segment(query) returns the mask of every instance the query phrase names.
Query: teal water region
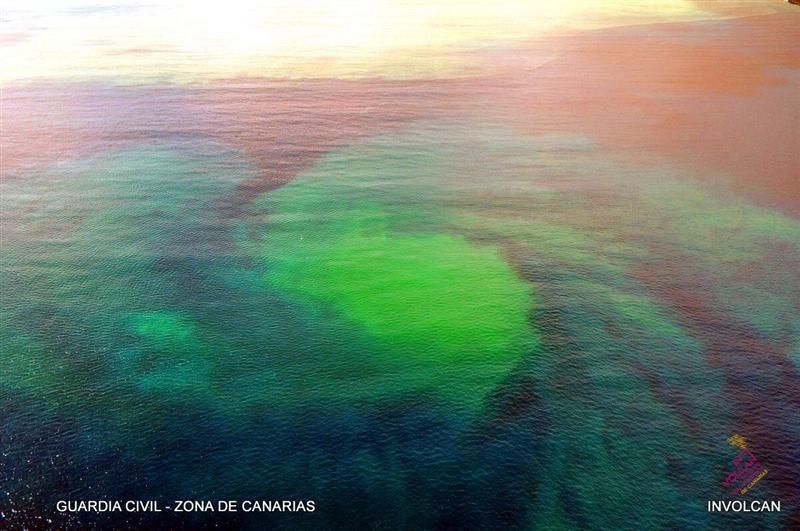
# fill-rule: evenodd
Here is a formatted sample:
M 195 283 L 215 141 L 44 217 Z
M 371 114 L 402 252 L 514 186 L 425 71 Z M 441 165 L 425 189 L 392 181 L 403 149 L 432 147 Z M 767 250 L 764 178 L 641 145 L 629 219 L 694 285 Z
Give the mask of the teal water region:
M 0 405 L 3 417 L 5 502 L 26 514 L 45 513 L 55 500 L 71 497 L 190 499 L 314 499 L 318 510 L 311 514 L 226 516 L 225 522 L 257 527 L 265 520 L 278 527 L 348 528 L 727 529 L 727 516 L 706 512 L 706 500 L 724 497 L 723 474 L 732 456 L 726 438 L 741 432 L 770 471 L 758 496 L 781 498 L 789 509 L 797 503 L 798 480 L 787 473 L 800 459 L 800 416 L 797 408 L 800 360 L 800 222 L 692 178 L 690 171 L 654 159 L 646 167 L 574 135 L 524 136 L 500 125 L 439 119 L 331 151 L 283 187 L 263 192 L 233 217 L 221 205 L 259 170 L 245 155 L 205 139 L 165 141 L 91 155 L 3 185 L 2 308 L 0 312 Z M 738 514 L 736 523 L 780 525 L 782 514 Z M 183 516 L 197 525 L 214 525 L 220 515 Z

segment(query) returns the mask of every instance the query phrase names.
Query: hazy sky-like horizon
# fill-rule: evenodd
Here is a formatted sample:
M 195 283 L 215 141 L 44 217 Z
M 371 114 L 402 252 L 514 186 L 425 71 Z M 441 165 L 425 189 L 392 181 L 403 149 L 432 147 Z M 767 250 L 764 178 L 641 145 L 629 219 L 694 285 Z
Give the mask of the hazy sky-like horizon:
M 113 78 L 131 82 L 164 81 L 198 81 L 233 77 L 326 78 L 356 78 L 360 77 L 417 78 L 457 75 L 471 65 L 468 52 L 535 39 L 550 33 L 643 23 L 697 20 L 770 12 L 782 8 L 781 2 L 739 1 L 731 13 L 728 1 L 655 0 L 648 2 L 585 0 L 487 2 L 476 0 L 444 0 L 434 3 L 417 0 L 351 0 L 233 1 L 74 2 L 59 0 L 7 1 L 2 16 L 2 81 L 9 82 L 61 79 Z

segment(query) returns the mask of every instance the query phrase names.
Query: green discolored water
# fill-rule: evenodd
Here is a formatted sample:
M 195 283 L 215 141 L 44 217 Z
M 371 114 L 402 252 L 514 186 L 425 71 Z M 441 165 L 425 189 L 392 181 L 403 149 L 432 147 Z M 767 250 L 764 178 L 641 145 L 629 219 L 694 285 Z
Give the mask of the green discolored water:
M 500 382 L 519 359 L 536 351 L 535 335 L 527 319 L 531 307 L 530 286 L 520 279 L 492 246 L 470 243 L 464 237 L 443 232 L 408 232 L 396 226 L 413 213 L 391 214 L 378 203 L 362 203 L 350 209 L 346 183 L 323 181 L 332 191 L 315 189 L 321 196 L 317 203 L 305 199 L 311 178 L 302 178 L 270 196 L 266 206 L 276 220 L 269 222 L 262 255 L 268 266 L 265 282 L 294 295 L 301 301 L 363 330 L 375 345 L 354 351 L 365 358 L 346 391 L 354 397 L 367 396 L 380 397 L 432 390 L 464 407 L 480 407 L 484 396 Z M 327 223 L 286 213 L 331 211 L 342 212 L 341 218 Z M 363 177 L 355 174 L 352 183 Z
M 434 527 L 462 521 L 493 529 L 502 523 L 539 528 L 681 528 L 689 524 L 722 529 L 723 521 L 705 512 L 705 500 L 719 492 L 719 472 L 726 464 L 726 438 L 744 425 L 776 468 L 792 459 L 797 432 L 781 354 L 798 364 L 796 267 L 800 260 L 800 232 L 797 221 L 704 186 L 656 160 L 646 168 L 572 135 L 529 137 L 508 129 L 469 121 L 421 122 L 402 132 L 374 137 L 330 153 L 283 187 L 257 195 L 234 216 L 223 205 L 258 173 L 243 155 L 200 140 L 118 150 L 56 167 L 19 185 L 4 183 L 3 299 L 14 301 L 0 309 L 0 380 L 10 433 L 32 441 L 50 437 L 35 460 L 13 450 L 13 478 L 36 478 L 25 485 L 15 479 L 8 492 L 61 492 L 53 471 L 85 479 L 75 489 L 124 496 L 153 485 L 158 496 L 260 497 L 266 483 L 274 496 L 318 498 L 318 527 L 340 527 L 344 520 L 367 528 L 376 514 L 387 527 Z M 73 473 L 90 469 L 130 478 L 121 484 L 103 475 Z

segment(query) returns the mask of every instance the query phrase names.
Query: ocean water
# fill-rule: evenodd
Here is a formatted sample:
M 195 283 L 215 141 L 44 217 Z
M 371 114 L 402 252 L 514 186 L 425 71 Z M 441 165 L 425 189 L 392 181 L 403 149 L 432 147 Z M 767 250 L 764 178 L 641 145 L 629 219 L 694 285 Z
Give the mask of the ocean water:
M 12 528 L 479 529 L 793 529 L 800 515 L 800 231 L 793 173 L 752 177 L 791 166 L 793 150 L 755 150 L 743 139 L 681 147 L 677 136 L 750 127 L 720 122 L 731 107 L 747 114 L 778 100 L 793 120 L 797 70 L 783 69 L 784 81 L 750 94 L 661 80 L 658 92 L 642 89 L 638 99 L 604 93 L 611 65 L 587 74 L 611 107 L 565 95 L 580 83 L 555 67 L 532 74 L 523 66 L 531 54 L 525 49 L 509 52 L 515 74 L 493 72 L 480 78 L 426 81 L 246 80 L 206 85 L 129 85 L 90 81 L 31 84 L 5 89 L 0 272 L 0 521 Z M 65 514 L 52 510 L 57 500 L 115 500 L 315 500 L 313 513 Z M 726 441 L 739 433 L 769 473 L 749 494 L 732 496 L 722 484 L 739 450 Z M 781 513 L 708 513 L 708 499 L 781 499 Z M 744 141 L 735 171 L 719 153 L 735 147 Z M 710 108 L 704 120 L 691 121 L 703 105 Z M 716 31 L 740 31 L 734 21 Z
M 615 527 L 724 528 L 724 517 L 707 515 L 705 500 L 719 491 L 728 437 L 746 423 L 749 437 L 789 443 L 765 452 L 775 467 L 798 458 L 797 349 L 780 363 L 769 358 L 771 345 L 797 338 L 796 264 L 800 262 L 800 222 L 687 181 L 655 162 L 644 170 L 615 160 L 581 136 L 520 136 L 500 124 L 433 119 L 331 151 L 283 187 L 256 195 L 234 218 L 218 205 L 257 171 L 248 159 L 213 142 L 195 138 L 122 149 L 58 165 L 42 175 L 3 183 L 5 234 L 3 261 L 3 389 L 6 495 L 14 508 L 101 493 L 103 499 L 262 499 L 315 499 L 320 509 L 309 515 L 273 518 L 277 526 L 362 527 Z M 778 491 L 797 488 L 792 477 Z M 216 516 L 193 516 L 200 523 Z

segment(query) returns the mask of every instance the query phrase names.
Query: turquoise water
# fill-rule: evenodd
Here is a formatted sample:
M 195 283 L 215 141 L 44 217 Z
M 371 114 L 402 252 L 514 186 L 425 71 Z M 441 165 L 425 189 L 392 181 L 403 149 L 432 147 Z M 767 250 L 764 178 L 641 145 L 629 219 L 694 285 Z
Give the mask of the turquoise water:
M 654 157 L 642 163 L 576 134 L 528 135 L 481 119 L 422 119 L 336 147 L 299 170 L 285 186 L 240 191 L 262 171 L 250 155 L 201 135 L 164 137 L 144 144 L 114 146 L 2 182 L 3 222 L 0 399 L 4 420 L 3 501 L 29 523 L 44 513 L 69 527 L 78 518 L 51 514 L 56 499 L 314 499 L 318 510 L 307 515 L 174 515 L 173 524 L 341 528 L 728 529 L 732 516 L 706 513 L 706 501 L 727 495 L 720 484 L 735 452 L 726 439 L 742 433 L 771 472 L 754 490 L 760 498 L 783 499 L 784 514 L 736 514 L 736 526 L 780 526 L 797 502 L 798 480 L 789 473 L 800 459 L 798 274 L 800 223 Z M 153 515 L 100 515 L 85 522 L 156 525 Z

